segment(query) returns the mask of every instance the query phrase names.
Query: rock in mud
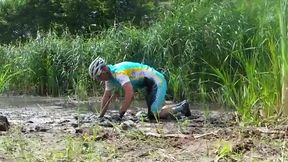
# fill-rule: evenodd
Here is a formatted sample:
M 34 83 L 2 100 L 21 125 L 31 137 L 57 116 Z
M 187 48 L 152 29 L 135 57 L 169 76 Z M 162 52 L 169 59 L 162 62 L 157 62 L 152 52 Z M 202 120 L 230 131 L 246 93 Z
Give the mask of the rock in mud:
M 235 135 L 233 133 L 234 130 L 230 128 L 224 128 L 219 130 L 218 129 L 217 135 L 224 137 L 234 137 Z
M 83 119 L 84 121 L 85 116 L 81 115 L 83 116 L 79 115 L 75 115 L 73 118 L 76 120 L 82 121 Z
M 188 127 L 204 127 L 204 122 L 196 122 L 192 120 L 190 124 L 189 123 Z
M 90 127 L 80 127 L 82 128 L 77 128 L 75 129 L 75 133 L 78 134 L 79 133 L 80 134 L 84 134 L 85 133 L 89 135 L 93 135 L 93 129 Z
M 116 123 L 119 122 L 121 122 L 123 120 L 118 114 L 116 115 L 112 115 L 110 119 L 112 121 Z
M 110 133 L 104 132 L 102 133 L 100 133 L 100 134 L 96 136 L 94 140 L 96 141 L 108 139 L 110 135 L 108 134 Z
M 210 112 L 207 117 L 207 120 L 212 124 L 218 124 L 222 122 L 221 119 L 221 114 L 218 112 Z
M 63 125 L 66 123 L 69 123 L 71 121 L 68 119 L 63 119 L 59 122 L 57 123 Z
M 120 124 L 120 127 L 124 130 L 128 130 L 129 128 L 136 127 L 136 125 L 132 120 L 128 120 L 123 122 Z
M 79 124 L 80 123 L 94 123 L 97 119 L 98 121 L 98 117 L 94 114 L 90 115 L 92 114 L 88 114 L 82 117 L 78 117 Z M 74 118 L 77 120 L 75 117 Z
M 209 113 L 207 117 L 207 121 L 212 124 L 220 127 L 231 126 L 235 124 L 236 124 L 236 117 L 235 113 L 226 112 L 224 113 L 213 111 Z
M 237 141 L 239 142 L 235 144 L 232 148 L 233 152 L 239 153 L 243 153 L 242 154 L 248 151 L 249 151 L 254 147 L 255 147 L 254 143 L 253 143 L 252 139 L 246 139 L 243 141 Z
M 71 125 L 74 129 L 75 128 L 79 127 L 79 124 L 77 123 L 71 123 Z
M 39 125 L 35 126 L 35 131 L 38 132 L 47 132 L 50 128 L 47 126 L 42 125 Z
M 198 110 L 191 110 L 191 116 L 188 118 L 193 119 L 197 119 L 201 117 L 203 117 L 203 112 L 202 112 Z
M 142 111 L 138 111 L 140 112 L 137 112 L 135 116 L 138 118 L 145 117 L 148 115 L 144 112 Z
M 7 117 L 1 115 L 0 118 L 0 131 L 7 131 L 8 130 L 10 125 L 8 121 Z
M 47 132 L 49 129 L 50 131 L 50 129 L 48 125 L 38 124 L 31 124 L 27 125 L 28 124 L 24 125 L 21 129 L 21 132 L 25 133 L 34 132 Z
M 196 127 L 192 127 L 192 128 L 187 129 L 187 134 L 204 134 L 204 131 L 201 129 Z
M 105 127 L 113 127 L 113 126 L 112 122 L 108 120 L 104 120 L 104 121 L 99 122 L 99 125 Z
M 205 117 L 202 116 L 196 119 L 192 119 L 193 122 L 198 123 L 204 123 L 205 121 Z

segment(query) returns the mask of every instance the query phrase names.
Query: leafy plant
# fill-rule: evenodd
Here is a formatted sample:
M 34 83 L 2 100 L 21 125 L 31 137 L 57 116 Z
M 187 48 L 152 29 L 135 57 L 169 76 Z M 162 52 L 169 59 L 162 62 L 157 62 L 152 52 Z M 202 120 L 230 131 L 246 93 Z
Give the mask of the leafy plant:
M 24 72 L 26 71 L 24 70 L 16 72 L 12 73 L 14 72 L 11 72 L 11 66 L 12 65 L 8 64 L 4 66 L 3 66 L 0 72 L 0 93 L 2 93 L 8 86 L 11 80 L 15 77 L 17 77 L 17 75 L 19 75 Z
M 227 158 L 228 157 L 232 155 L 233 153 L 232 149 L 232 145 L 228 142 L 224 142 L 223 141 L 222 146 L 220 146 L 218 151 L 217 152 L 217 159 Z

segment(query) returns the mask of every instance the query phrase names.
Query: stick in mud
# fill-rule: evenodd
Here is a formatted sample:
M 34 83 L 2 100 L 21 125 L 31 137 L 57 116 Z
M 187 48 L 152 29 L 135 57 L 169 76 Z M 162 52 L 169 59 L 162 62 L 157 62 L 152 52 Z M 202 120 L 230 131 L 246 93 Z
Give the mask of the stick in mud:
M 145 136 L 149 136 L 161 138 L 192 138 L 194 137 L 190 135 L 180 134 L 162 134 L 156 133 L 148 132 L 143 134 L 147 135 Z

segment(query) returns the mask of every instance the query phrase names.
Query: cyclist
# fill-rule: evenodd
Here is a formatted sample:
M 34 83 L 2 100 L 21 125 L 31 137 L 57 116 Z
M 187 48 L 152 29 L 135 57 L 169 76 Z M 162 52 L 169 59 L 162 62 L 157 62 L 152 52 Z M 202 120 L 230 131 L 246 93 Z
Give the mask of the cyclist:
M 134 97 L 135 90 L 144 88 L 146 91 L 145 97 L 148 108 L 148 115 L 149 119 L 158 118 L 167 118 L 171 114 L 175 114 L 180 112 L 186 116 L 191 116 L 188 102 L 185 100 L 177 104 L 165 105 L 164 107 L 165 98 L 167 87 L 167 83 L 163 75 L 150 66 L 144 64 L 133 62 L 123 62 L 113 65 L 107 65 L 104 59 L 98 56 L 89 66 L 89 71 L 90 77 L 94 80 L 105 81 L 105 90 L 102 98 L 101 105 L 100 117 L 103 117 L 105 114 L 110 102 L 114 97 L 112 94 L 112 89 L 122 87 L 124 90 L 124 100 L 120 108 L 119 116 L 121 119 L 129 107 Z

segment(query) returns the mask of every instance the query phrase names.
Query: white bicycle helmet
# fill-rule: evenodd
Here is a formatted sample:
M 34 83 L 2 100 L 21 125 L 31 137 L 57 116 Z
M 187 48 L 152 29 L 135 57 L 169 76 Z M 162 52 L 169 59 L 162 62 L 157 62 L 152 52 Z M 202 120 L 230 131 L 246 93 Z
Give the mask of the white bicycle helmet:
M 105 60 L 100 57 L 98 57 L 93 61 L 92 62 L 89 67 L 89 74 L 91 78 L 95 79 L 97 78 L 95 77 L 100 75 L 102 71 L 101 68 L 106 65 Z

